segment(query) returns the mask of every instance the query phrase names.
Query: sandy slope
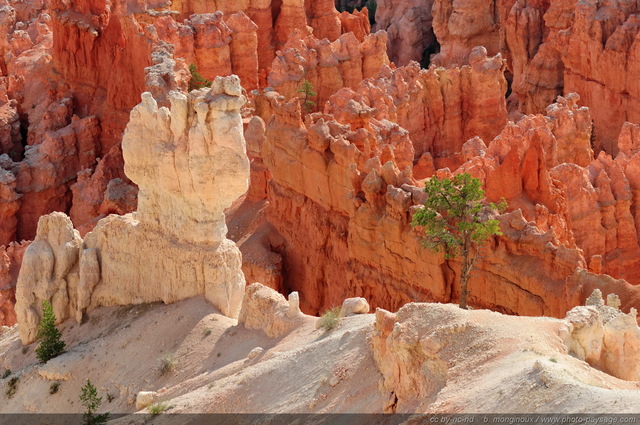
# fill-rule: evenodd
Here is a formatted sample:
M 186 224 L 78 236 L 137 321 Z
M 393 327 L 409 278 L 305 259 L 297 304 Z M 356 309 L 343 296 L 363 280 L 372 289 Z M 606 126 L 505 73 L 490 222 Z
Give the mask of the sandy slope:
M 83 412 L 78 397 L 86 378 L 90 378 L 103 398 L 102 411 L 129 413 L 135 412 L 135 396 L 140 391 L 160 391 L 160 399 L 173 406 L 169 412 L 200 412 L 245 413 L 249 412 L 300 413 L 382 412 L 388 396 L 383 387 L 383 374 L 374 360 L 372 346 L 375 316 L 371 314 L 344 318 L 338 328 L 328 333 L 316 329 L 314 317 L 304 317 L 301 325 L 279 340 L 270 339 L 260 330 L 250 330 L 219 314 L 201 297 L 169 305 L 158 304 L 98 309 L 88 314 L 87 321 L 81 326 L 70 321 L 61 326 L 68 351 L 45 365 L 38 364 L 31 344 L 24 353 L 15 327 L 0 333 L 0 372 L 7 368 L 19 377 L 17 393 L 9 400 L 4 393 L 8 379 L 0 380 L 0 412 Z M 419 350 L 438 346 L 438 358 L 446 367 L 446 379 L 442 387 L 428 397 L 420 397 L 420 381 L 432 379 L 419 361 L 401 377 L 415 387 L 415 398 L 399 399 L 397 412 L 583 412 L 609 411 L 618 413 L 640 411 L 638 383 L 619 380 L 594 369 L 567 354 L 558 334 L 562 322 L 558 319 L 513 317 L 483 310 L 463 311 L 452 305 L 428 304 L 411 304 L 402 309 L 385 347 L 408 364 L 426 357 Z M 177 358 L 175 370 L 163 376 L 159 370 L 160 358 L 171 353 Z M 61 382 L 58 394 L 49 394 L 50 384 L 56 380 Z M 246 356 L 258 346 L 265 350 L 250 360 Z M 396 372 L 403 369 L 396 363 L 388 363 L 385 370 Z M 129 417 L 119 423 L 142 423 L 145 419 Z
M 369 315 L 344 319 L 339 331 L 327 334 L 315 328 L 315 320 L 311 317 L 300 327 L 279 341 L 271 340 L 260 331 L 248 330 L 218 313 L 204 299 L 196 298 L 169 305 L 158 304 L 113 308 L 100 308 L 90 313 L 87 322 L 80 326 L 69 320 L 62 326 L 67 352 L 43 365 L 38 364 L 34 354 L 35 344 L 30 345 L 24 355 L 15 327 L 0 335 L 0 372 L 9 369 L 20 377 L 17 393 L 8 400 L 3 391 L 0 395 L 0 413 L 15 412 L 82 412 L 78 397 L 87 376 L 95 384 L 103 398 L 103 409 L 112 412 L 134 412 L 136 392 L 164 390 L 161 399 L 172 399 L 173 412 L 327 412 L 379 412 L 382 404 L 376 385 L 380 377 L 365 339 L 373 318 Z M 175 354 L 176 370 L 164 376 L 159 372 L 160 359 L 167 354 Z M 265 351 L 253 360 L 247 360 L 248 352 L 260 346 Z M 59 393 L 49 395 L 49 387 L 54 380 L 61 380 Z M 0 381 L 2 388 L 6 386 L 7 379 Z M 114 398 L 107 402 L 107 393 Z

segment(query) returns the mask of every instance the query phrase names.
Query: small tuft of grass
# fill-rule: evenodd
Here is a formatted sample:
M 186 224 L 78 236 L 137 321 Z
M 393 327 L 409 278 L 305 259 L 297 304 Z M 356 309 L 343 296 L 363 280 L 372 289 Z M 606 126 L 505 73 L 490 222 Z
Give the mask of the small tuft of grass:
M 160 365 L 159 370 L 160 368 L 161 375 L 166 375 L 174 371 L 176 367 L 177 362 L 174 354 L 168 354 L 166 355 L 160 359 Z
M 107 400 L 110 404 L 116 397 L 113 393 L 107 393 Z
M 148 409 L 151 415 L 154 416 L 158 415 L 174 407 L 164 402 L 158 402 L 148 407 Z
M 14 394 L 15 394 L 17 390 L 17 386 L 19 379 L 17 376 L 13 376 L 8 382 L 8 387 L 5 393 L 6 397 L 8 398 L 12 398 Z
M 553 357 L 548 360 L 554 363 L 557 363 L 558 362 L 556 358 Z
M 2 379 L 5 379 L 10 376 L 12 372 L 11 371 L 10 369 L 5 369 L 5 371 L 2 376 Z
M 212 329 L 210 328 L 206 328 L 204 331 L 204 336 L 206 337 L 210 335 L 211 335 L 212 331 Z
M 327 310 L 319 320 L 317 327 L 324 329 L 325 332 L 329 332 L 337 327 L 340 321 L 340 307 L 334 307 L 334 308 Z
M 58 381 L 54 381 L 50 386 L 49 392 L 53 395 L 54 394 L 58 392 L 60 386 L 60 382 Z

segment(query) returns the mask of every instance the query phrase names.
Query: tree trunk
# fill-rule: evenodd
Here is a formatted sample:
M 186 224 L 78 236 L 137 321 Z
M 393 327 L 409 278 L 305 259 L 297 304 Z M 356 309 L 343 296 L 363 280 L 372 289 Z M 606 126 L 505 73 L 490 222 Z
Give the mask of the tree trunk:
M 461 274 L 460 289 L 461 293 L 460 294 L 459 307 L 463 309 L 467 309 L 467 302 L 468 292 L 467 288 L 469 276 L 469 268 L 466 264 L 462 266 Z
M 467 298 L 469 293 L 467 288 L 469 277 L 471 271 L 470 252 L 470 244 L 467 238 L 465 240 L 462 255 L 461 273 L 460 282 L 460 296 L 459 307 L 463 309 L 467 309 Z

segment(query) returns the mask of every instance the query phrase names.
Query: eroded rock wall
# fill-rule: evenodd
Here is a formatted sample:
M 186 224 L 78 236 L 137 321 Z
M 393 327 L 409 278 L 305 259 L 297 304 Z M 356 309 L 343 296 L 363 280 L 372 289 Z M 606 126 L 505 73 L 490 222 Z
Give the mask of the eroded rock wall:
M 309 115 L 302 121 L 300 107 L 296 100 L 287 103 L 275 96 L 270 96 L 275 115 L 267 122 L 262 157 L 272 175 L 268 192 L 270 221 L 287 242 L 283 266 L 286 288 L 300 292 L 302 310 L 314 313 L 334 305 L 341 298 L 357 295 L 366 297 L 375 306 L 397 308 L 407 301 L 423 299 L 445 301 L 456 299 L 457 289 L 454 284 L 457 265 L 427 251 L 420 245 L 420 233 L 409 225 L 412 213 L 424 200 L 424 194 L 412 175 L 413 147 L 406 131 L 391 121 L 376 119 L 367 106 L 351 100 L 341 112 L 348 115 L 345 121 L 338 115 L 317 113 Z M 477 304 L 512 313 L 562 316 L 569 306 L 576 305 L 581 296 L 572 277 L 576 267 L 587 268 L 584 258 L 573 242 L 565 218 L 567 213 L 559 190 L 549 178 L 540 136 L 531 131 L 530 123 L 523 122 L 518 134 L 498 136 L 494 153 L 469 155 L 508 168 L 500 155 L 513 156 L 519 181 L 514 186 L 522 188 L 508 198 L 516 201 L 513 212 L 500 217 L 505 235 L 492 242 L 489 256 L 471 285 Z M 523 216 L 523 208 L 526 214 L 540 214 L 540 227 Z M 552 119 L 539 124 L 552 138 Z M 530 134 L 531 144 L 518 147 L 523 133 Z M 513 146 L 511 155 L 503 149 Z M 532 198 L 527 197 L 525 190 L 530 190 Z M 537 180 L 546 173 L 546 180 Z

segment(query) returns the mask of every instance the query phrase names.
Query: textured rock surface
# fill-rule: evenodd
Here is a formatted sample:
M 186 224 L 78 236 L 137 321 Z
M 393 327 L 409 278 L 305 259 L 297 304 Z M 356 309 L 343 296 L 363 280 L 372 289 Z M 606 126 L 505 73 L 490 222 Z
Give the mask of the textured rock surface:
M 598 309 L 591 307 L 577 307 L 563 320 L 545 318 L 509 317 L 486 311 L 464 311 L 450 305 L 410 303 L 394 314 L 380 309 L 376 311 L 373 334 L 371 339 L 374 358 L 382 375 L 380 390 L 386 398 L 385 413 L 438 412 L 478 412 L 492 396 L 489 391 L 476 388 L 483 382 L 493 388 L 509 382 L 517 382 L 507 407 L 503 405 L 506 391 L 496 390 L 502 407 L 496 407 L 493 411 L 531 411 L 533 407 L 523 407 L 525 403 L 534 403 L 546 412 L 557 412 L 566 396 L 559 394 L 550 401 L 544 401 L 553 389 L 568 388 L 558 381 L 574 363 L 578 366 L 570 373 L 595 372 L 600 378 L 592 381 L 583 375 L 578 381 L 592 389 L 600 379 L 611 379 L 623 385 L 629 384 L 588 367 L 577 353 L 561 342 L 572 339 L 567 333 L 570 328 L 575 336 L 598 335 L 602 341 L 603 332 L 602 319 L 597 326 L 591 317 L 599 317 Z M 637 370 L 636 354 L 631 347 L 637 338 L 631 335 L 640 331 L 637 324 L 629 322 L 624 329 L 615 324 L 608 331 L 619 338 L 617 343 L 627 336 L 626 354 L 619 357 L 618 366 L 630 372 Z M 539 382 L 522 389 L 522 380 L 517 375 L 529 377 Z M 487 376 L 476 379 L 466 373 L 484 370 Z M 457 384 L 466 387 L 464 396 L 452 390 Z M 625 319 L 627 315 L 622 314 L 606 323 Z M 597 351 L 598 347 L 592 346 L 589 351 Z M 604 352 L 609 350 L 600 342 Z M 635 379 L 630 374 L 625 377 Z
M 344 87 L 356 88 L 363 79 L 377 76 L 381 66 L 389 64 L 386 52 L 386 35 L 383 31 L 369 35 L 360 43 L 353 33 L 345 34 L 333 42 L 323 39 L 319 39 L 310 34 L 306 34 L 302 31 L 296 30 L 274 60 L 268 79 L 269 85 L 273 87 L 282 95 L 289 99 L 302 96 L 298 91 L 302 83 L 306 80 L 311 83 L 317 96 L 310 99 L 317 104 L 315 110 L 322 110 L 325 102 L 337 91 Z
M 135 211 L 137 206 L 137 187 L 124 175 L 124 162 L 120 146 L 114 146 L 105 156 L 98 161 L 94 170 L 88 169 L 78 172 L 77 181 L 71 186 L 73 201 L 69 214 L 74 226 L 83 236 L 94 227 L 98 220 L 112 213 L 122 215 Z
M 16 214 L 20 207 L 20 194 L 16 192 L 16 177 L 9 169 L 13 164 L 8 156 L 4 155 L 0 157 L 0 212 L 2 219 L 0 222 L 0 245 L 6 245 L 15 240 L 18 222 Z
M 446 0 L 434 0 L 432 8 L 433 22 L 433 30 L 441 47 L 440 52 L 433 57 L 433 62 L 439 65 L 450 66 L 454 64 L 462 65 L 468 62 L 472 49 L 478 46 L 484 46 L 492 57 L 500 51 L 500 8 L 496 5 L 500 2 L 496 0 L 460 0 L 453 2 Z M 508 4 L 512 2 L 504 1 Z
M 217 76 L 226 76 L 235 74 L 239 76 L 244 87 L 249 91 L 258 87 L 258 40 L 257 35 L 258 27 L 242 12 L 226 15 L 218 11 L 214 13 L 205 13 L 192 15 L 181 23 L 176 22 L 172 17 L 166 16 L 159 19 L 155 22 L 153 27 L 155 32 L 160 39 L 173 45 L 175 56 L 184 59 L 187 63 L 196 65 L 200 74 L 207 79 L 212 80 Z
M 24 253 L 30 242 L 24 242 L 20 244 L 12 243 L 7 246 L 0 246 L 0 323 L 7 326 L 11 326 L 17 322 L 17 319 L 14 308 L 15 300 L 15 288 Z
M 420 62 L 425 54 L 427 60 L 436 46 L 436 40 L 432 26 L 432 7 L 435 0 L 378 0 L 377 5 L 375 30 L 385 30 L 388 34 L 388 52 L 390 60 L 400 67 L 406 65 L 411 61 Z
M 216 78 L 213 88 L 192 92 L 188 97 L 179 93 L 171 94 L 172 109 L 160 108 L 149 93 L 144 93 L 142 103 L 133 110 L 123 143 L 126 174 L 140 187 L 138 212 L 122 216 L 110 216 L 103 220 L 82 240 L 65 214 L 55 213 L 40 219 L 36 241 L 26 251 L 16 291 L 16 310 L 20 324 L 21 339 L 26 343 L 33 341 L 43 299 L 50 300 L 59 321 L 74 316 L 79 322 L 85 309 L 98 306 L 131 304 L 161 300 L 167 303 L 201 294 L 225 314 L 234 317 L 238 315 L 244 287 L 240 253 L 233 242 L 227 240 L 223 210 L 247 189 L 249 170 L 239 108 L 245 103 L 238 77 Z
M 638 5 L 624 1 L 600 2 L 590 0 L 585 2 L 565 1 L 550 2 L 526 1 L 516 1 L 509 13 L 505 28 L 505 39 L 510 55 L 514 78 L 513 89 L 519 99 L 521 110 L 526 113 L 539 113 L 557 94 L 576 92 L 582 97 L 582 103 L 590 108 L 596 127 L 596 148 L 605 150 L 612 155 L 617 154 L 616 140 L 625 121 L 640 122 L 639 93 L 633 77 L 638 68 L 637 54 L 638 44 L 635 40 L 640 29 L 637 16 Z
M 609 294 L 606 305 L 603 299 L 601 291 L 597 288 L 586 301 L 586 307 L 576 307 L 569 312 L 566 318 L 567 324 L 561 331 L 561 335 L 570 353 L 596 367 L 619 378 L 631 381 L 637 381 L 640 377 L 640 368 L 638 364 L 638 352 L 637 348 L 640 341 L 640 329 L 636 321 L 637 312 L 633 307 L 628 315 L 623 313 L 619 310 L 619 298 L 613 294 Z
M 500 56 L 488 57 L 484 48 L 476 48 L 473 53 L 473 60 L 470 66 L 446 69 L 433 67 L 422 71 L 416 63 L 393 70 L 383 66 L 378 79 L 362 81 L 354 91 L 342 90 L 331 97 L 325 112 L 334 114 L 337 120 L 344 124 L 361 125 L 365 116 L 374 117 L 378 120 L 396 123 L 408 132 L 412 142 L 416 159 L 427 153 L 435 160 L 437 168 L 449 166 L 453 169 L 461 163 L 460 153 L 464 142 L 475 135 L 487 140 L 493 139 L 504 127 L 507 122 L 507 112 L 504 97 L 507 87 L 503 74 L 504 64 Z M 405 131 L 398 129 L 387 137 L 399 138 Z M 429 175 L 416 176 L 423 179 Z M 363 105 L 356 108 L 357 103 Z

